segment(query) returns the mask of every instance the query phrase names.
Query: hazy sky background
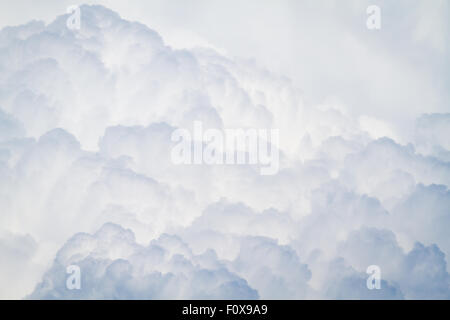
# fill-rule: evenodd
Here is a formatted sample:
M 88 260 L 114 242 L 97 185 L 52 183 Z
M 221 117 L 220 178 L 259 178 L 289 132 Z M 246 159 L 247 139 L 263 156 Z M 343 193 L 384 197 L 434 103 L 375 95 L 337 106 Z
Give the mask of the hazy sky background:
M 303 92 L 306 101 L 315 104 L 331 101 L 357 115 L 371 116 L 395 124 L 399 140 L 411 133 L 414 118 L 421 113 L 445 112 L 450 109 L 448 104 L 450 79 L 450 73 L 447 60 L 450 40 L 450 3 L 444 0 L 428 1 L 333 0 L 315 1 L 284 0 L 280 1 L 232 0 L 228 1 L 212 0 L 170 1 L 159 0 L 143 1 L 125 1 L 115 0 L 89 1 L 43 0 L 38 2 L 18 0 L 14 1 L 2 1 L 0 13 L 0 26 L 15 25 L 34 19 L 39 19 L 49 22 L 57 15 L 64 13 L 68 6 L 81 3 L 100 3 L 118 12 L 123 18 L 142 22 L 159 32 L 167 43 L 178 48 L 199 45 L 210 45 L 231 55 L 253 59 L 272 70 L 290 77 Z M 380 31 L 371 31 L 366 28 L 366 8 L 372 4 L 380 5 L 383 25 Z

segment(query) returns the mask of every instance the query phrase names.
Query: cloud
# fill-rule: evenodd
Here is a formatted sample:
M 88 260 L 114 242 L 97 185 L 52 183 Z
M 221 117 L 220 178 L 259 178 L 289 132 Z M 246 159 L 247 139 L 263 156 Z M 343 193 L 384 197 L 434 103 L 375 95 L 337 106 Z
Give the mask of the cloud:
M 351 265 L 357 267 L 361 270 L 370 264 L 378 265 L 382 271 L 382 278 L 387 280 L 397 286 L 397 290 L 400 290 L 406 299 L 449 299 L 450 295 L 448 290 L 449 286 L 450 276 L 446 269 L 445 255 L 436 244 L 425 246 L 419 242 L 415 243 L 413 248 L 407 253 L 403 253 L 402 249 L 397 242 L 394 233 L 386 230 L 362 228 L 361 230 L 352 232 L 346 241 L 342 243 L 339 252 Z
M 446 256 L 450 255 L 450 245 L 445 226 L 449 223 L 449 216 L 448 209 L 450 198 L 450 192 L 446 186 L 442 185 L 434 185 L 426 186 L 419 184 L 415 188 L 411 194 L 400 203 L 396 207 L 393 211 L 393 217 L 396 229 L 403 238 L 409 239 L 409 243 L 414 242 L 413 238 L 420 239 L 420 241 L 430 244 L 437 244 L 444 252 Z
M 447 114 L 427 114 L 423 115 L 417 119 L 415 130 L 415 140 L 418 151 L 426 155 L 431 155 L 444 161 L 449 162 L 450 158 L 448 151 L 450 148 L 449 142 L 447 138 L 450 133 L 448 131 L 450 127 L 450 114 L 446 113 Z
M 368 290 L 366 284 L 368 276 L 366 273 L 357 271 L 347 264 L 344 259 L 338 259 L 331 261 L 327 268 L 327 276 L 324 284 L 322 288 L 323 292 L 321 297 L 328 299 L 365 300 L 396 300 L 405 299 L 399 288 L 383 279 L 381 281 L 381 290 Z
M 180 299 L 253 299 L 258 298 L 257 292 L 249 286 L 245 280 L 227 270 L 217 258 L 213 250 L 200 255 L 194 255 L 186 244 L 176 236 L 164 235 L 153 241 L 147 246 L 140 245 L 135 242 L 134 235 L 130 230 L 126 230 L 117 225 L 106 224 L 93 235 L 83 234 L 78 234 L 72 237 L 59 251 L 52 267 L 44 276 L 43 280 L 28 298 L 35 299 Z M 81 290 L 66 290 L 66 267 L 74 264 L 80 266 L 82 274 Z
M 219 298 L 279 298 L 375 299 L 430 298 L 447 299 L 450 291 L 448 276 L 449 168 L 448 113 L 421 115 L 414 124 L 388 121 L 367 110 L 379 101 L 369 94 L 357 113 L 347 104 L 348 90 L 339 92 L 343 98 L 312 103 L 291 79 L 263 68 L 258 62 L 229 56 L 210 48 L 177 49 L 167 45 L 159 34 L 143 24 L 122 19 L 117 13 L 101 6 L 82 6 L 82 28 L 76 32 L 66 28 L 66 14 L 49 23 L 32 22 L 21 26 L 4 28 L 0 33 L 0 226 L 0 253 L 7 275 L 16 270 L 26 274 L 12 292 L 0 288 L 0 297 L 61 299 L 92 298 L 124 299 Z M 255 128 L 280 130 L 280 171 L 274 176 L 261 176 L 253 165 L 174 165 L 171 160 L 171 133 L 178 128 L 191 129 L 195 120 L 203 121 L 204 128 Z M 82 290 L 66 289 L 67 265 L 78 264 L 82 271 Z M 440 37 L 433 37 L 427 31 L 439 26 L 423 24 L 417 38 L 421 46 L 442 49 Z M 376 263 L 382 270 L 382 290 L 368 290 L 366 268 Z M 422 82 L 414 69 L 398 76 L 412 79 L 418 102 L 429 99 L 430 91 L 421 94 Z M 366 59 L 370 60 L 369 51 L 350 36 L 344 40 Z M 307 90 L 336 93 L 326 84 Z M 392 101 L 400 105 L 396 112 L 404 112 L 401 95 Z M 365 91 L 352 89 L 357 101 Z M 305 74 L 322 75 L 306 67 Z M 338 13 L 345 16 L 352 12 L 341 8 Z M 415 126 L 415 134 L 406 133 L 410 125 Z M 301 46 L 310 47 L 313 37 Z M 328 51 L 320 54 L 333 60 Z M 383 55 L 373 63 L 380 66 Z M 334 71 L 346 70 L 346 63 Z
M 262 298 L 269 299 L 303 299 L 307 297 L 310 289 L 307 283 L 311 276 L 311 272 L 306 264 L 302 264 L 294 250 L 288 246 L 281 246 L 272 240 L 258 237 L 252 237 L 250 238 L 242 239 L 242 243 L 238 257 L 233 262 L 232 269 L 245 277 L 258 291 Z
M 7 114 L 0 110 L 0 142 L 8 141 L 17 138 L 23 137 L 23 128 L 19 122 L 10 115 Z
M 29 235 L 23 235 L 0 230 L 0 256 L 3 262 L 0 266 L 0 280 L 3 286 L 9 289 L 0 291 L 0 299 L 9 299 L 12 297 L 20 297 L 24 292 L 31 291 L 39 279 L 44 268 L 37 263 L 36 256 L 38 245 L 35 240 Z

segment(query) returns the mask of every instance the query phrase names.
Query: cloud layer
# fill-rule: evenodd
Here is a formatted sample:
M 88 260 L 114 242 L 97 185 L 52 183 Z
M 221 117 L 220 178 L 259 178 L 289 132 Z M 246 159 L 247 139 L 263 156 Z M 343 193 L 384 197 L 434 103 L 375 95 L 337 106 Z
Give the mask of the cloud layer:
M 371 116 L 354 116 L 336 103 L 313 105 L 305 102 L 301 91 L 286 77 L 272 72 L 251 61 L 229 57 L 210 48 L 175 49 L 167 45 L 157 32 L 140 23 L 123 20 L 117 13 L 100 6 L 81 6 L 82 29 L 71 31 L 66 26 L 67 14 L 47 25 L 34 21 L 22 26 L 4 28 L 0 33 L 0 231 L 1 283 L 12 283 L 0 289 L 0 298 L 176 299 L 180 298 L 271 299 L 345 298 L 364 299 L 449 299 L 450 211 L 449 113 L 424 114 L 416 119 L 414 134 L 407 143 L 399 143 L 396 133 L 402 130 Z M 171 160 L 171 133 L 178 128 L 190 129 L 197 119 L 207 128 L 274 128 L 280 130 L 280 172 L 274 176 L 263 176 L 251 165 L 174 165 Z M 82 290 L 66 289 L 66 266 L 76 264 L 82 270 Z M 366 289 L 366 267 L 377 264 L 382 270 L 382 290 Z

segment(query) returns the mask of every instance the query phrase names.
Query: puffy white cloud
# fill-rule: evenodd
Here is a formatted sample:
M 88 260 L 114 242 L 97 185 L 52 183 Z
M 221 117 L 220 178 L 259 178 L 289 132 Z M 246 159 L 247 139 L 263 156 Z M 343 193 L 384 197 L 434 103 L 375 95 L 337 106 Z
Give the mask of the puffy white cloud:
M 425 246 L 420 243 L 416 243 L 412 249 L 406 255 L 396 241 L 395 236 L 391 231 L 375 229 L 362 228 L 361 230 L 355 231 L 350 234 L 347 240 L 340 244 L 339 254 L 344 257 L 348 263 L 362 271 L 369 265 L 378 265 L 382 271 L 382 278 L 396 285 L 401 291 L 405 298 L 414 299 L 449 299 L 450 297 L 448 289 L 449 287 L 450 276 L 446 269 L 445 254 L 435 245 Z
M 381 290 L 368 290 L 366 283 L 368 276 L 365 272 L 358 272 L 350 266 L 341 258 L 337 258 L 327 265 L 325 282 L 322 288 L 322 292 L 321 297 L 328 299 L 377 300 L 381 299 L 386 300 L 394 299 L 393 300 L 405 299 L 399 288 L 385 280 L 381 278 Z
M 9 290 L 0 290 L 0 299 L 20 298 L 25 292 L 33 290 L 34 284 L 39 278 L 44 268 L 38 265 L 36 257 L 37 249 L 38 245 L 34 239 L 29 235 L 17 234 L 2 230 L 0 230 L 0 255 L 2 262 L 0 265 L 0 280 L 3 286 Z
M 301 263 L 295 251 L 288 246 L 280 246 L 274 241 L 269 239 L 258 237 L 243 238 L 239 254 L 233 263 L 232 269 L 249 281 L 250 285 L 257 289 L 262 298 L 281 299 L 300 299 L 308 297 L 310 288 L 307 282 L 311 277 L 311 272 L 306 265 Z
M 450 169 L 449 162 L 448 113 L 419 116 L 410 140 L 403 122 L 393 123 L 374 116 L 363 106 L 356 114 L 338 99 L 317 105 L 307 102 L 292 80 L 263 68 L 257 63 L 225 55 L 210 48 L 175 49 L 165 44 L 160 34 L 144 25 L 122 19 L 117 13 L 100 6 L 82 6 L 82 29 L 73 31 L 66 28 L 66 14 L 49 24 L 34 22 L 0 31 L 0 114 L 0 254 L 6 274 L 27 273 L 11 292 L 0 287 L 0 297 L 63 298 L 352 298 L 356 299 L 449 298 L 448 260 L 450 249 L 448 236 Z M 176 165 L 171 162 L 172 132 L 178 128 L 191 129 L 195 120 L 201 120 L 205 128 L 255 128 L 280 130 L 280 171 L 275 175 L 262 177 L 253 165 Z M 74 264 L 82 267 L 82 290 L 66 289 L 66 266 Z M 375 263 L 382 271 L 382 290 L 367 290 L 365 269 Z M 440 37 L 432 37 L 427 31 L 438 27 L 422 22 L 416 41 L 442 49 Z M 414 88 L 422 86 L 415 71 L 402 76 L 415 78 Z M 358 46 L 357 52 L 369 54 L 351 37 L 345 40 Z M 369 108 L 379 100 L 367 95 Z M 394 102 L 404 111 L 401 94 Z M 313 88 L 317 90 L 327 91 L 328 85 Z M 418 100 L 429 99 L 429 90 Z M 348 90 L 342 90 L 342 97 L 348 98 Z
M 396 231 L 406 240 L 407 238 L 410 245 L 417 240 L 429 244 L 438 244 L 440 249 L 444 252 L 446 256 L 450 255 L 450 243 L 447 230 L 447 226 L 450 218 L 449 214 L 450 196 L 450 192 L 446 186 L 442 185 L 434 185 L 426 186 L 419 184 L 415 188 L 403 201 L 396 206 L 392 213 Z
M 15 118 L 10 115 L 7 114 L 0 110 L 0 142 L 8 141 L 17 138 L 23 137 L 23 127 L 22 127 L 20 122 L 18 122 Z
M 78 234 L 72 237 L 60 250 L 51 269 L 45 274 L 42 282 L 28 298 L 59 299 L 174 299 L 182 298 L 199 299 L 254 299 L 259 297 L 257 291 L 251 288 L 244 279 L 228 271 L 212 250 L 200 255 L 194 255 L 186 244 L 176 236 L 162 235 L 147 246 L 140 245 L 136 243 L 132 232 L 113 224 L 106 224 L 93 235 L 83 234 Z M 82 281 L 80 290 L 67 290 L 66 285 L 66 267 L 76 264 L 81 268 Z
M 449 162 L 450 158 L 448 151 L 450 148 L 448 136 L 450 135 L 449 129 L 450 127 L 450 114 L 426 114 L 417 119 L 415 131 L 415 140 L 418 151 L 428 155 L 432 155 L 439 159 Z

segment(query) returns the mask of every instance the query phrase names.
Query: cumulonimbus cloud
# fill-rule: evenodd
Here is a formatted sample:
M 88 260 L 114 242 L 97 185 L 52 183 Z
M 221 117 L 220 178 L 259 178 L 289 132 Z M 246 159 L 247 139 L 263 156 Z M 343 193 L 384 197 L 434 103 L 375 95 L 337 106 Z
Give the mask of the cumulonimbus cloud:
M 50 25 L 36 22 L 0 31 L 0 254 L 3 260 L 0 280 L 17 279 L 15 291 L 0 289 L 0 297 L 15 298 L 331 298 L 450 298 L 450 283 L 447 264 L 450 248 L 447 230 L 450 225 L 450 173 L 448 129 L 448 114 L 424 115 L 417 120 L 415 138 L 406 145 L 397 143 L 394 136 L 376 137 L 379 122 L 353 117 L 334 105 L 315 106 L 304 103 L 301 92 L 285 77 L 270 72 L 255 63 L 225 56 L 211 49 L 176 50 L 166 45 L 158 33 L 139 23 L 126 21 L 117 14 L 101 6 L 81 6 L 82 25 L 80 30 L 69 30 L 66 25 L 67 15 L 60 16 Z M 207 128 L 276 128 L 280 130 L 280 171 L 274 176 L 263 176 L 251 165 L 174 165 L 170 158 L 172 131 L 180 127 L 190 129 L 197 119 Z M 67 291 L 65 267 L 73 264 L 80 265 L 84 281 L 81 291 Z M 382 290 L 367 290 L 365 269 L 374 263 L 382 269 Z

